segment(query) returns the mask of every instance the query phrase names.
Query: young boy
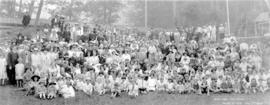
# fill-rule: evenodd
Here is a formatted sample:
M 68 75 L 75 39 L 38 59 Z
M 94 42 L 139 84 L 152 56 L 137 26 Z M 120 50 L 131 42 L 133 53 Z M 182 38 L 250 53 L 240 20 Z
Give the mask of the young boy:
M 15 69 L 16 75 L 17 86 L 18 88 L 22 88 L 23 86 L 23 76 L 25 69 L 23 62 L 22 64 L 22 60 L 23 59 L 19 58 L 19 63 L 15 65 Z

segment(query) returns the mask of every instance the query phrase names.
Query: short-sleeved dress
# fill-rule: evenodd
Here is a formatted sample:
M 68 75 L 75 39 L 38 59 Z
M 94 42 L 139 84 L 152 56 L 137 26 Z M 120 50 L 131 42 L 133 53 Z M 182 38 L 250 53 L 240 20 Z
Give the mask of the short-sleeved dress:
M 6 67 L 6 59 L 4 58 L 0 58 L 0 79 L 6 79 L 7 78 Z
M 16 80 L 23 79 L 23 75 L 25 70 L 24 64 L 20 63 L 15 65 L 15 69 L 16 77 L 15 76 Z

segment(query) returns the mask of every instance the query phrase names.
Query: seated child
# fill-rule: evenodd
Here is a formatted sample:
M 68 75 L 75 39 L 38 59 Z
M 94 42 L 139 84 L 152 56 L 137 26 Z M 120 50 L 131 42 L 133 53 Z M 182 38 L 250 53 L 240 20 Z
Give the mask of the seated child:
M 267 83 L 265 79 L 264 81 L 262 77 L 261 79 L 260 77 L 258 85 L 258 90 L 263 93 L 265 93 L 265 92 L 267 89 Z
M 142 94 L 146 94 L 147 92 L 148 83 L 147 80 L 148 82 L 148 77 L 146 76 L 141 76 L 141 78 L 138 78 L 137 81 L 139 88 L 139 92 Z
M 91 80 L 86 80 L 86 83 L 84 89 L 83 87 L 83 92 L 90 96 L 92 95 L 93 91 L 93 86 L 91 82 Z
M 121 80 L 122 78 L 120 85 L 120 91 L 123 92 L 127 92 L 128 90 L 128 85 L 129 83 L 127 79 L 125 78 L 127 77 L 122 77 Z
M 41 99 L 46 99 L 46 94 L 47 92 L 46 91 L 45 82 L 40 82 L 36 89 L 35 94 Z
M 34 95 L 37 87 L 38 87 L 39 83 L 39 81 L 40 77 L 37 75 L 35 75 L 31 77 L 31 81 L 28 83 L 26 84 L 28 84 L 27 87 L 25 87 L 27 91 L 26 96 L 30 95 Z
M 161 92 L 166 90 L 167 84 L 164 80 L 164 78 L 160 78 L 157 82 L 156 87 L 157 91 L 161 91 Z
M 130 82 L 128 85 L 128 95 L 132 97 L 137 97 L 139 94 L 139 88 L 137 83 L 135 83 L 137 82 L 133 80 L 129 80 Z
M 175 88 L 178 93 L 183 94 L 185 90 L 185 87 L 182 81 L 178 80 L 180 81 L 177 81 L 176 85 L 175 83 Z
M 150 91 L 155 91 L 156 89 L 157 80 L 154 78 L 154 74 L 153 76 L 152 74 L 148 80 L 148 85 L 147 90 Z
M 174 92 L 175 91 L 175 87 L 173 81 L 173 79 L 168 79 L 169 84 L 168 82 L 168 87 L 166 91 L 170 94 Z
M 192 89 L 192 86 L 190 82 L 186 82 L 184 85 L 184 92 L 189 93 L 191 93 Z
M 209 91 L 209 87 L 206 77 L 204 77 L 203 76 L 202 81 L 200 85 L 202 95 L 204 93 L 206 93 L 208 95 L 210 95 Z
M 49 83 L 48 87 L 47 88 L 47 99 L 52 99 L 56 97 L 57 90 L 56 85 L 56 83 L 52 82 L 54 83 Z
M 256 93 L 258 89 L 258 84 L 255 78 L 252 78 L 250 84 L 250 92 Z
M 191 82 L 191 86 L 192 84 L 191 88 L 192 86 L 191 91 L 196 93 L 197 94 L 201 94 L 201 92 L 198 80 L 197 79 L 193 79 Z
M 219 91 L 217 84 L 217 79 L 213 78 L 212 78 L 210 83 L 209 90 L 209 91 L 214 93 L 218 93 Z
M 236 93 L 241 93 L 240 88 L 241 90 L 240 78 L 235 78 L 233 82 L 233 91 Z
M 231 93 L 233 91 L 232 82 L 231 84 L 230 79 L 226 78 L 227 79 L 223 79 L 223 82 L 222 80 L 220 91 L 224 93 Z
M 23 78 L 24 82 L 23 80 L 24 84 L 24 87 L 28 87 L 29 84 L 31 80 L 31 78 L 33 75 L 33 73 L 30 68 L 27 68 L 25 73 L 23 74 Z
M 75 97 L 75 91 L 70 82 L 68 82 L 62 86 L 61 87 L 59 91 L 60 94 L 65 98 L 70 98 Z
M 100 95 L 106 94 L 105 93 L 105 87 L 103 81 L 105 80 L 103 74 L 104 73 L 99 73 L 98 77 L 97 78 L 95 83 L 95 87 L 94 87 L 96 92 Z

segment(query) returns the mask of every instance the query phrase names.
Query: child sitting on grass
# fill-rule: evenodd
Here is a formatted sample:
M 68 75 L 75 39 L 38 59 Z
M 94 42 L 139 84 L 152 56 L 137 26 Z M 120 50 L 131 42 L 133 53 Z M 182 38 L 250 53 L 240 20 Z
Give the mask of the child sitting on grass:
M 168 87 L 166 91 L 170 94 L 173 94 L 171 93 L 175 92 L 175 88 L 174 84 L 173 79 L 168 79 L 168 83 L 169 81 L 168 86 Z
M 128 95 L 132 98 L 134 98 L 138 96 L 139 94 L 139 89 L 138 85 L 135 80 L 134 80 L 131 78 L 129 78 L 128 91 Z
M 84 85 L 83 92 L 85 93 L 89 96 L 91 96 L 93 92 L 93 88 L 94 88 L 91 82 L 91 80 L 86 80 L 85 87 Z
M 47 88 L 47 99 L 52 99 L 56 97 L 57 92 L 56 83 L 54 82 L 51 83 L 50 82 Z
M 72 86 L 71 82 L 65 82 L 67 83 L 62 86 L 61 87 L 59 91 L 60 95 L 61 95 L 65 98 L 70 98 L 75 97 L 75 91 L 73 87 Z
M 160 92 L 164 92 L 166 90 L 167 84 L 164 80 L 165 79 L 161 77 L 158 81 L 156 87 L 157 91 Z
M 39 81 L 40 77 L 37 75 L 35 75 L 31 77 L 31 81 L 28 83 L 27 87 L 25 87 L 27 91 L 27 92 L 26 96 L 30 95 L 34 95 L 37 87 L 38 87 L 39 83 Z
M 47 90 L 45 86 L 45 82 L 40 82 L 38 86 L 36 88 L 35 93 L 38 97 L 38 98 L 42 99 L 46 99 L 46 95 L 47 91 L 46 93 Z
M 95 91 L 99 94 L 97 95 L 101 95 L 105 94 L 104 83 L 105 80 L 104 75 L 103 73 L 99 73 L 99 74 L 95 82 Z

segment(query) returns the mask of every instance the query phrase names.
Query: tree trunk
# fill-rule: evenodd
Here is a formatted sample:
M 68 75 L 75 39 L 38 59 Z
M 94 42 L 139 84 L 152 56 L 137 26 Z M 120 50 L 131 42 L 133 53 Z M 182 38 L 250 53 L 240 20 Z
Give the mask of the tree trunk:
M 31 17 L 34 10 L 34 6 L 35 0 L 31 0 L 31 2 L 29 6 L 29 13 L 30 17 Z
M 40 17 L 40 16 L 42 9 L 44 0 L 40 0 L 38 11 L 36 16 L 35 25 L 36 27 L 39 21 Z
M 11 17 L 15 17 L 16 11 L 15 7 L 16 5 L 16 0 L 12 0 L 11 3 L 11 7 L 10 5 L 11 14 L 10 12 Z
M 21 17 L 22 11 L 22 0 L 20 0 L 19 9 L 19 11 L 18 16 Z

